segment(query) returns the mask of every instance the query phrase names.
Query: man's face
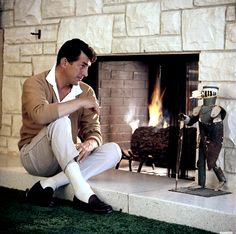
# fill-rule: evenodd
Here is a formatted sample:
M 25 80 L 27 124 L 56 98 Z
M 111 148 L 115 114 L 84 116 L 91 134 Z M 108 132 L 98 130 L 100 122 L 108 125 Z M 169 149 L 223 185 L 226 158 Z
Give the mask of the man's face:
M 88 57 L 82 52 L 81 51 L 81 56 L 80 54 L 79 60 L 72 62 L 72 63 L 67 61 L 65 69 L 66 77 L 68 83 L 74 85 L 78 85 L 79 81 L 81 81 L 84 77 L 88 76 L 88 69 L 91 65 L 91 63 Z

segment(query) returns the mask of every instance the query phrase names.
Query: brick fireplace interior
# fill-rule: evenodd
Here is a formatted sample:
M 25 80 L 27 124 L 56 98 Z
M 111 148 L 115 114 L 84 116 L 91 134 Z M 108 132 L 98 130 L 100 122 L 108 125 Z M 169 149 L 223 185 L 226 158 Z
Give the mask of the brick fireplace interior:
M 92 65 L 89 71 L 89 75 L 84 81 L 93 87 L 99 100 L 101 108 L 101 115 L 100 117 L 104 142 L 112 141 L 118 143 L 122 149 L 129 149 L 132 134 L 132 130 L 129 124 L 130 120 L 135 120 L 139 121 L 139 126 L 147 126 L 149 115 L 148 106 L 151 101 L 156 82 L 159 84 L 158 91 L 161 95 L 162 111 L 163 119 L 169 126 L 178 127 L 178 114 L 181 112 L 191 114 L 192 109 L 197 105 L 196 99 L 189 99 L 193 90 L 196 90 L 198 86 L 198 68 L 199 54 L 169 54 L 167 55 L 135 55 L 99 56 L 95 64 Z M 188 159 L 191 165 L 189 167 L 195 167 L 195 153 Z

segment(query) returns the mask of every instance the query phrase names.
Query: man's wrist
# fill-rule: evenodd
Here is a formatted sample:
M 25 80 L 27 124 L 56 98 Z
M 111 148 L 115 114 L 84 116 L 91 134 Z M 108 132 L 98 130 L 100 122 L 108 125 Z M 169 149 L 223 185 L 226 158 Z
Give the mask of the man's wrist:
M 96 139 L 92 138 L 88 138 L 87 140 L 86 138 L 86 142 L 90 142 L 88 143 L 91 144 L 93 148 L 93 150 L 98 147 L 98 143 Z

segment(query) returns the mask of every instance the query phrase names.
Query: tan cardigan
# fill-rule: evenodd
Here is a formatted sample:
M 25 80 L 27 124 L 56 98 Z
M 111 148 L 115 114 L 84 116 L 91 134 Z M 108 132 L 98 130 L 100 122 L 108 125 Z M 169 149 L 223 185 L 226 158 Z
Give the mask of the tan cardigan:
M 41 129 L 49 124 L 59 118 L 58 113 L 58 101 L 52 87 L 52 85 L 47 82 L 46 77 L 49 71 L 30 77 L 24 83 L 23 87 L 22 102 L 22 121 L 23 123 L 20 132 L 20 140 L 18 144 L 19 150 L 25 144 L 30 143 L 33 137 L 37 135 Z M 97 141 L 98 145 L 102 145 L 102 139 L 100 125 L 98 116 L 93 114 L 95 113 L 88 109 L 81 108 L 69 116 L 71 120 L 72 126 L 72 133 L 74 144 L 77 140 L 77 136 L 83 141 L 89 138 L 93 138 Z M 83 82 L 80 82 L 80 87 L 83 92 L 78 96 L 90 96 L 95 94 L 92 88 L 88 85 Z

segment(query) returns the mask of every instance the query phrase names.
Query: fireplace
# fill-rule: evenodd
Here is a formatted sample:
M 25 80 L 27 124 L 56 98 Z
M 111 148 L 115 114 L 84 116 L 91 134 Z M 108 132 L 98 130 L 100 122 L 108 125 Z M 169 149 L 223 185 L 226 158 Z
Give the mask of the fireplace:
M 152 101 L 153 94 L 158 85 L 161 102 L 162 119 L 159 128 L 164 128 L 164 123 L 176 133 L 171 136 L 171 144 L 169 144 L 170 149 L 167 154 L 169 158 L 175 158 L 176 153 L 178 136 L 178 114 L 182 112 L 190 115 L 192 110 L 197 104 L 196 100 L 189 98 L 193 90 L 196 90 L 198 86 L 198 66 L 199 54 L 173 54 L 171 55 L 150 55 L 104 56 L 99 56 L 97 62 L 92 66 L 88 77 L 84 80 L 94 88 L 101 106 L 101 118 L 100 116 L 103 137 L 105 142 L 113 141 L 119 144 L 122 149 L 130 149 L 130 145 L 133 132 L 131 123 L 138 123 L 137 127 L 146 126 L 150 117 L 149 106 Z M 192 155 L 191 157 L 185 158 L 184 170 L 195 168 L 195 157 L 196 147 L 190 150 Z M 173 167 L 175 163 L 175 159 L 170 162 L 165 161 L 158 166 L 165 167 Z M 183 149 L 187 152 L 189 143 L 188 136 L 185 140 Z M 187 134 L 193 130 L 185 130 Z M 185 156 L 189 155 L 189 151 Z

